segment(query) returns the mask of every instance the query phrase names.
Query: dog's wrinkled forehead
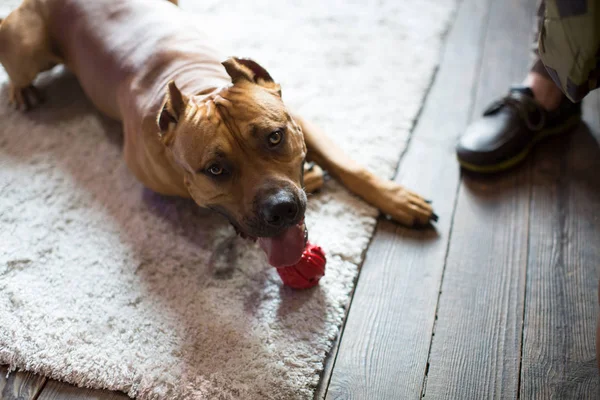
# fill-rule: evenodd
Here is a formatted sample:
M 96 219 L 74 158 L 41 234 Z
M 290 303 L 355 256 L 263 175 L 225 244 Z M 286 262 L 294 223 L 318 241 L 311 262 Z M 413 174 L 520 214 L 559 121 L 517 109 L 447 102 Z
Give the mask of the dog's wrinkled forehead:
M 231 85 L 218 89 L 214 92 L 209 94 L 205 97 L 199 97 L 191 98 L 200 115 L 212 124 L 218 125 L 223 122 L 222 116 L 218 109 L 219 106 L 227 109 L 232 107 L 233 105 L 230 99 L 230 88 L 233 86 Z
M 257 119 L 280 120 L 285 116 L 286 111 L 281 98 L 269 90 L 254 85 L 242 84 L 234 84 L 221 88 L 214 92 L 203 98 L 195 99 L 196 105 L 201 113 L 212 123 L 217 124 L 223 123 L 226 119 L 232 119 L 247 123 Z
M 218 132 L 238 141 L 254 141 L 257 135 L 263 132 L 274 131 L 288 125 L 291 119 L 280 98 L 269 91 L 255 85 L 231 85 L 217 90 L 204 97 L 193 98 L 195 112 L 195 116 L 205 135 Z

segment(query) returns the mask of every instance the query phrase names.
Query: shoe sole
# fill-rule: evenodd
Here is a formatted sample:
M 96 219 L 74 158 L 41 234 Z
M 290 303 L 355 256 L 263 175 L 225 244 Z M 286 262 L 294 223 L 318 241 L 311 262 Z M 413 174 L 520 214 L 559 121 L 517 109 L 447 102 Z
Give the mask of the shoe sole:
M 457 157 L 458 161 L 462 168 L 469 171 L 479 173 L 495 173 L 507 170 L 522 162 L 530 153 L 533 148 L 541 141 L 549 137 L 569 132 L 569 131 L 577 126 L 581 121 L 581 115 L 575 115 L 566 120 L 561 126 L 543 130 L 535 136 L 533 140 L 519 153 L 513 157 L 496 164 L 482 166 L 466 162 Z

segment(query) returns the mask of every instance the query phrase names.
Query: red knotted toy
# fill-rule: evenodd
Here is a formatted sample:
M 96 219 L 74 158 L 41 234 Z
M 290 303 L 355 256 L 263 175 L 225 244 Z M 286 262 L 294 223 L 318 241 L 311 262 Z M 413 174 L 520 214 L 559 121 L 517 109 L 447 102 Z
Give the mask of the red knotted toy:
M 276 268 L 284 284 L 285 285 L 295 289 L 306 289 L 317 285 L 321 277 L 324 276 L 326 260 L 325 254 L 321 247 L 307 243 L 301 258 L 297 264 L 289 266 Z

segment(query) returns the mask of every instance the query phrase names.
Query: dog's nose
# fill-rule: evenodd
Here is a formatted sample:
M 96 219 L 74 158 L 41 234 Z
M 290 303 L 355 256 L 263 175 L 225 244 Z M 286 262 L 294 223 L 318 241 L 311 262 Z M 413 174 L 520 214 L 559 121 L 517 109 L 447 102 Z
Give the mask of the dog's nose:
M 262 209 L 262 214 L 265 222 L 270 225 L 275 226 L 282 226 L 291 223 L 296 219 L 298 212 L 298 205 L 295 198 L 289 193 L 285 191 L 281 191 L 272 195 L 271 195 L 264 201 Z

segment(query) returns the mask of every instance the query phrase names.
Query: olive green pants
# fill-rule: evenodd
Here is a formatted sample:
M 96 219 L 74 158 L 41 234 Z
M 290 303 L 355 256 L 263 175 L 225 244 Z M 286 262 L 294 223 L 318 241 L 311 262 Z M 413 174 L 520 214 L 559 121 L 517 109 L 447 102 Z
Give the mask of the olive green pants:
M 541 1 L 538 10 L 538 30 L 536 36 L 536 53 L 538 58 L 531 69 L 550 77 L 570 100 L 574 102 L 580 101 L 592 90 L 599 86 L 600 74 L 600 0 L 547 0 Z

